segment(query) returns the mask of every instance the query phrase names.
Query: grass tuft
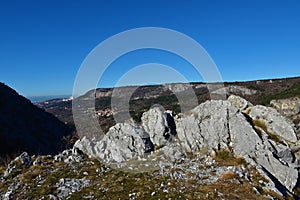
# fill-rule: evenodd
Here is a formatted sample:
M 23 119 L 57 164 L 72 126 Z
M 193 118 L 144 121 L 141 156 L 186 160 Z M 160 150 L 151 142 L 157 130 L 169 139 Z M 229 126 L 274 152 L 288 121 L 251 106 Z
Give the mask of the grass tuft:
M 227 150 L 219 150 L 221 151 L 216 151 L 216 154 L 214 158 L 216 161 L 222 165 L 229 166 L 247 165 L 247 162 L 241 157 L 235 157 L 232 152 L 231 152 Z
M 255 126 L 261 128 L 268 136 L 268 138 L 276 142 L 276 143 L 280 143 L 282 142 L 279 137 L 268 130 L 267 126 L 264 121 L 256 119 L 257 120 L 254 120 L 252 121 L 254 125 Z M 261 130 L 260 130 L 256 128 L 256 132 L 261 136 L 262 134 Z

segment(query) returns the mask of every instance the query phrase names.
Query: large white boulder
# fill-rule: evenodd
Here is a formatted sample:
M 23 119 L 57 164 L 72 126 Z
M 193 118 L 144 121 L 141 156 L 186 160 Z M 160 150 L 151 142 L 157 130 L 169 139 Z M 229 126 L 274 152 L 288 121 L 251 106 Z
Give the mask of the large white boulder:
M 291 123 L 287 122 L 289 121 L 273 108 L 267 107 L 261 105 L 257 105 L 252 107 L 249 113 L 249 116 L 253 119 L 254 125 L 259 124 L 262 126 L 264 126 L 265 132 L 275 135 L 280 138 L 289 142 L 295 143 L 297 140 L 296 134 L 293 127 Z
M 201 148 L 206 148 L 213 154 L 217 150 L 223 149 L 232 151 L 236 157 L 244 157 L 246 161 L 256 166 L 270 181 L 274 181 L 273 186 L 282 185 L 286 190 L 291 192 L 295 186 L 298 178 L 297 162 L 288 144 L 297 140 L 292 127 L 276 110 L 262 106 L 253 106 L 248 102 L 240 98 L 232 98 L 228 101 L 214 100 L 203 103 L 184 115 L 177 119 L 176 123 L 178 138 L 182 146 L 186 151 L 195 152 L 201 150 Z M 263 120 L 265 126 L 261 127 L 254 125 L 255 120 Z M 274 133 L 277 137 L 271 137 L 265 129 Z M 251 109 L 247 112 L 242 112 L 247 108 Z M 282 191 L 283 188 L 277 189 Z
M 175 135 L 175 123 L 172 128 L 172 121 L 174 124 L 174 121 L 169 112 L 165 111 L 162 107 L 156 106 L 145 112 L 144 112 L 141 118 L 142 126 L 147 133 L 149 134 L 150 138 L 153 143 L 154 144 L 160 147 L 166 145 L 169 140 L 171 140 L 172 136 Z
M 76 142 L 73 149 L 78 149 L 91 157 L 98 158 L 98 159 L 110 162 L 110 161 L 121 162 L 139 157 L 143 157 L 148 145 L 146 141 L 149 136 L 145 132 L 140 126 L 128 123 L 119 123 L 109 129 L 108 133 L 106 133 L 102 140 L 94 141 L 91 140 L 86 137 L 84 137 Z

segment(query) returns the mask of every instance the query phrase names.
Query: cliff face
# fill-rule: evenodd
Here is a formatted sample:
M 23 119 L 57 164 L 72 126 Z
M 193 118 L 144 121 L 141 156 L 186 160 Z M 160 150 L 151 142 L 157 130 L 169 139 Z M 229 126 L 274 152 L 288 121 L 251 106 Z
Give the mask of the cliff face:
M 55 153 L 62 149 L 63 145 L 61 138 L 67 135 L 71 132 L 65 125 L 52 115 L 35 106 L 27 99 L 21 96 L 15 91 L 4 84 L 0 82 L 0 152 L 0 156 L 10 155 L 25 151 L 36 154 L 44 154 Z

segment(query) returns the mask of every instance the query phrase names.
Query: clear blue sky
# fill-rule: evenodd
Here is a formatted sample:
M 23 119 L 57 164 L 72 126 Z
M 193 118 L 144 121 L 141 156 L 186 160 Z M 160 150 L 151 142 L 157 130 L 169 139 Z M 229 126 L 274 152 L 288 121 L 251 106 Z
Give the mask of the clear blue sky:
M 181 0 L 158 0 L 80 1 L 68 0 L 30 1 L 0 0 L 0 81 L 12 87 L 24 96 L 41 95 L 52 95 L 71 94 L 76 73 L 84 59 L 91 50 L 102 41 L 115 34 L 129 29 L 149 26 L 170 28 L 181 32 L 193 38 L 203 46 L 212 57 L 219 69 L 224 81 L 233 81 L 300 76 L 300 0 L 284 0 L 280 1 L 272 0 L 217 0 Z M 143 51 L 119 60 L 114 64 L 125 65 L 132 65 L 133 60 L 139 60 L 134 65 L 152 62 L 156 62 L 164 64 L 175 64 L 182 62 L 175 59 L 171 62 L 164 63 L 165 60 L 174 58 L 166 53 L 154 51 Z M 104 77 L 102 87 L 112 86 L 122 74 L 116 67 Z M 197 81 L 192 72 L 187 70 L 184 73 L 189 81 Z

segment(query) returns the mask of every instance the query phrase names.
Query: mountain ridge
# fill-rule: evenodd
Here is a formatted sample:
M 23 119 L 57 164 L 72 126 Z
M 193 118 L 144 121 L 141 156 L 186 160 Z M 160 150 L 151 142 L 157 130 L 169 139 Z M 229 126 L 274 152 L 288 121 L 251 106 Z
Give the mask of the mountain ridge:
M 70 129 L 50 113 L 48 113 L 32 104 L 29 100 L 17 93 L 16 91 L 2 83 L 0 83 L 0 134 L 1 138 L 0 145 L 0 156 L 6 156 L 22 152 L 23 151 L 27 151 L 31 153 L 41 153 L 45 154 L 52 153 L 56 153 L 64 148 L 63 145 L 62 138 L 70 134 Z
M 196 95 L 199 104 L 207 100 L 211 99 L 206 83 L 201 82 L 197 83 L 188 83 L 145 86 L 141 86 L 137 87 L 133 86 L 126 86 L 118 88 L 98 88 L 95 90 L 91 90 L 79 97 L 81 100 L 93 98 L 95 94 L 95 105 L 96 113 L 98 116 L 100 125 L 106 132 L 110 126 L 115 124 L 112 113 L 111 106 L 111 96 L 114 90 L 118 93 L 117 96 L 122 98 L 122 94 L 126 94 L 134 88 L 136 88 L 130 99 L 129 105 L 130 103 L 129 111 L 131 116 L 134 120 L 139 121 L 143 112 L 149 109 L 153 104 L 161 104 L 165 109 L 174 111 L 176 113 L 181 112 L 179 103 L 177 97 L 169 88 L 179 85 L 185 86 L 184 85 L 189 84 L 193 89 Z M 230 87 L 225 96 L 227 97 L 231 94 L 239 95 L 254 104 L 270 105 L 270 100 L 279 99 L 296 96 L 300 96 L 300 77 L 290 77 L 288 78 L 257 80 L 242 82 L 225 82 L 223 83 L 225 87 Z M 72 101 L 63 102 L 62 100 L 52 103 L 49 102 L 51 101 L 35 103 L 38 107 L 42 108 L 51 113 L 65 123 L 75 131 L 75 127 L 72 116 Z M 256 94 L 247 95 L 244 91 L 256 91 Z M 238 87 L 237 89 L 232 86 Z M 293 89 L 294 86 L 295 92 Z

